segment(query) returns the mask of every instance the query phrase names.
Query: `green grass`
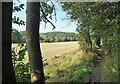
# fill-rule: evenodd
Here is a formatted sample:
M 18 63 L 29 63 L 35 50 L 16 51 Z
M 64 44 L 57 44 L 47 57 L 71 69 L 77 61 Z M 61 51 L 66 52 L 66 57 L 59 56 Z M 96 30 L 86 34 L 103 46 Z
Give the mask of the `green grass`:
M 79 51 L 70 55 L 65 55 L 64 57 L 58 58 L 56 58 L 57 62 L 56 64 L 52 64 L 45 67 L 45 75 L 49 76 L 49 78 L 45 81 L 48 82 L 82 82 L 89 81 L 89 77 L 91 73 L 91 65 L 89 63 L 93 56 L 94 55 L 90 53 L 86 53 L 83 51 Z M 59 59 L 59 61 L 57 60 Z
M 117 53 L 112 53 L 112 55 L 106 57 L 104 63 L 102 64 L 101 77 L 101 81 L 104 82 L 117 82 L 118 80 L 118 57 L 116 56 L 119 56 L 115 54 Z

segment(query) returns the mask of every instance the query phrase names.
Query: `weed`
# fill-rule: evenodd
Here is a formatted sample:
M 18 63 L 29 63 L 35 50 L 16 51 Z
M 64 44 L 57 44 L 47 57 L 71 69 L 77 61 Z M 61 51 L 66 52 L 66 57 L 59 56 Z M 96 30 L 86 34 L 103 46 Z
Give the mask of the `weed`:
M 117 59 L 118 59 L 116 55 L 115 57 L 115 52 L 114 54 L 113 52 L 114 56 L 112 54 L 111 56 L 107 56 L 105 59 L 104 63 L 102 63 L 101 77 L 101 81 L 104 82 L 117 82 L 118 80 L 118 63 Z

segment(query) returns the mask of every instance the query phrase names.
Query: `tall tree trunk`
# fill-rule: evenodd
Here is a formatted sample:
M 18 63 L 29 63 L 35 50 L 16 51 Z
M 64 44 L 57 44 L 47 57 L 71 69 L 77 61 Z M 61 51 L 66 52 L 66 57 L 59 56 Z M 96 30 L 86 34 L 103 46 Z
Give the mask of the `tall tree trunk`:
M 88 37 L 90 48 L 91 52 L 92 50 L 92 42 L 90 36 L 91 38 L 89 28 L 88 30 Z
M 45 83 L 44 79 L 44 75 L 43 66 L 42 57 L 40 49 L 39 34 L 39 27 L 40 21 L 39 23 L 40 19 L 40 3 L 38 2 L 27 2 L 27 16 L 26 23 L 27 39 L 27 47 L 28 51 L 29 59 L 31 70 L 31 82 L 34 84 L 38 84 L 42 83 L 40 82 Z
M 12 60 L 11 45 L 12 44 L 11 39 L 11 32 L 12 28 L 11 30 L 12 26 L 12 9 L 13 3 L 11 2 L 3 2 L 2 5 L 2 83 L 9 84 L 7 83 L 14 84 L 16 82 L 14 69 L 13 68 Z
M 89 27 L 86 31 L 86 33 L 85 40 L 88 45 L 89 46 L 91 51 L 92 51 L 92 42 L 90 36 Z

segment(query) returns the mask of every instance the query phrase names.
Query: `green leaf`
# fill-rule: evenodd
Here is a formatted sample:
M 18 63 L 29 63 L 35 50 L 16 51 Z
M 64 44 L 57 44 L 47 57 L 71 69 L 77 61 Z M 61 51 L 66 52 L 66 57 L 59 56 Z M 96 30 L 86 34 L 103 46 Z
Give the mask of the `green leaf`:
M 17 45 L 20 46 L 20 49 L 24 47 L 24 45 L 25 44 L 21 43 Z
M 23 49 L 19 51 L 18 53 L 19 59 L 18 57 L 17 61 L 21 61 L 25 58 L 24 57 L 26 51 L 27 50 Z
M 16 21 L 18 22 L 19 21 L 19 17 L 18 16 Z

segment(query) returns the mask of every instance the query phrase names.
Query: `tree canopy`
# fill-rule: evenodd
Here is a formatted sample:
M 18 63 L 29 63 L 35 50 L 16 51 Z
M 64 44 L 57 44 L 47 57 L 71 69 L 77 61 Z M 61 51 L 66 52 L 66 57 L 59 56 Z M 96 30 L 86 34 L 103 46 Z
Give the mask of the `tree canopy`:
M 82 37 L 86 38 L 85 37 L 87 34 L 84 32 L 87 31 L 89 29 L 90 36 L 94 38 L 96 37 L 97 39 L 98 37 L 102 38 L 103 44 L 105 43 L 114 45 L 114 47 L 117 47 L 118 41 L 118 32 L 120 28 L 119 26 L 120 18 L 120 11 L 119 13 L 120 7 L 119 9 L 120 3 L 106 2 L 107 3 L 103 2 L 99 3 L 101 2 L 82 3 L 84 2 L 79 3 L 73 2 L 65 2 L 67 3 L 62 3 L 62 7 L 64 11 L 66 11 L 72 21 L 76 21 L 77 25 L 77 30 L 82 36 Z
M 19 32 L 15 29 L 12 29 L 12 41 L 13 43 L 17 43 L 21 42 L 21 36 Z

